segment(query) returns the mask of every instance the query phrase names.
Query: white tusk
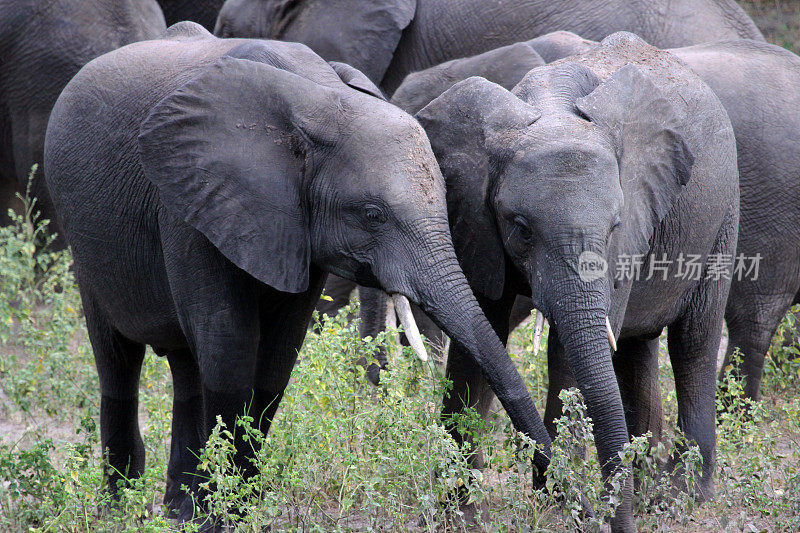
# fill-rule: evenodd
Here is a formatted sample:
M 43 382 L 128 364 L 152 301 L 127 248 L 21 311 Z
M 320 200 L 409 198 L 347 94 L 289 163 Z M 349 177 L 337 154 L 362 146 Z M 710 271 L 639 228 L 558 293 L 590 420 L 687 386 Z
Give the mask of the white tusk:
M 545 320 L 541 312 L 537 310 L 535 317 L 535 326 L 533 336 L 533 353 L 538 355 L 540 348 L 543 331 Z
M 425 362 L 429 359 L 416 323 L 413 316 L 408 299 L 401 294 L 397 293 L 392 296 L 396 313 L 404 329 L 407 338 L 411 346 L 421 361 Z
M 397 325 L 397 318 L 394 307 L 393 301 L 391 299 L 387 302 L 386 315 L 385 319 L 387 327 L 391 328 L 396 329 Z
M 615 337 L 608 316 L 606 316 L 606 331 L 608 338 L 609 343 L 613 351 L 616 352 L 617 350 L 617 345 Z

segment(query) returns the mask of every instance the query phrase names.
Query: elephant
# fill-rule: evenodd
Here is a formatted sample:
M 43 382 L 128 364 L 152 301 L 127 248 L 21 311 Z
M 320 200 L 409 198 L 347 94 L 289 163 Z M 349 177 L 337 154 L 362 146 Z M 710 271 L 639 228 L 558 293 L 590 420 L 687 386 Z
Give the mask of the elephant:
M 670 2 L 651 0 L 467 0 L 456 2 L 445 0 L 227 0 L 221 9 L 214 32 L 221 37 L 269 38 L 305 43 L 325 59 L 347 63 L 364 73 L 390 96 L 407 75 L 453 59 L 471 56 L 556 30 L 569 30 L 590 39 L 601 39 L 614 32 L 624 30 L 636 33 L 655 46 L 663 48 L 696 44 L 711 40 L 742 38 L 764 40 L 756 25 L 733 0 L 677 0 Z
M 458 259 L 483 310 L 501 340 L 507 341 L 510 315 L 517 295 L 527 295 L 551 324 L 548 345 L 549 392 L 545 423 L 550 430 L 559 407 L 557 391 L 577 385 L 583 394 L 593 426 L 603 476 L 608 480 L 620 462 L 618 453 L 630 438 L 656 424 L 649 407 L 660 395 L 658 376 L 658 341 L 663 328 L 668 326 L 669 350 L 675 376 L 679 427 L 699 448 L 704 463 L 695 496 L 700 499 L 712 497 L 715 460 L 715 387 L 716 359 L 730 279 L 716 273 L 716 258 L 733 254 L 736 249 L 739 206 L 736 145 L 730 121 L 714 92 L 675 56 L 652 47 L 631 33 L 614 33 L 589 51 L 531 70 L 511 91 L 477 76 L 456 83 L 415 115 L 426 131 L 445 178 L 449 221 Z M 485 416 L 492 398 L 485 381 L 457 343 L 450 348 L 446 372 L 454 387 L 445 403 L 444 416 L 460 410 L 466 402 Z M 634 530 L 631 506 L 632 488 L 630 480 L 611 526 L 616 531 Z
M 268 430 L 286 386 L 328 271 L 389 293 L 398 304 L 409 299 L 420 306 L 480 367 L 517 428 L 543 445 L 533 462 L 542 474 L 548 465 L 550 439 L 516 368 L 480 309 L 459 266 L 448 226 L 444 182 L 423 129 L 412 117 L 385 101 L 365 76 L 346 65 L 327 63 L 303 44 L 247 39 L 218 39 L 195 23 L 183 22 L 169 28 L 161 39 L 132 44 L 89 62 L 66 87 L 52 111 L 45 144 L 46 179 L 71 249 L 101 388 L 101 444 L 113 469 L 108 481 L 112 493 L 121 478 L 141 475 L 145 457 L 137 419 L 138 381 L 146 344 L 169 361 L 174 387 L 172 439 L 164 504 L 183 521 L 193 516 L 192 499 L 180 489 L 183 484 L 198 492 L 197 455 L 219 417 L 230 427 L 247 404 L 261 431 Z M 246 475 L 253 475 L 252 448 L 238 441 L 235 462 Z
M 755 25 L 734 0 L 680 0 L 669 2 L 654 0 L 547 0 L 467 0 L 456 2 L 445 0 L 328 0 L 324 2 L 308 0 L 227 0 L 221 10 L 214 31 L 220 37 L 271 38 L 305 43 L 325 59 L 348 63 L 364 73 L 390 97 L 407 75 L 454 59 L 468 57 L 558 30 L 570 30 L 591 39 L 601 39 L 614 31 L 627 30 L 638 34 L 651 44 L 660 47 L 684 46 L 713 40 L 743 38 L 765 40 Z M 333 316 L 347 301 L 356 284 L 331 276 L 325 290 L 335 302 L 320 302 L 319 311 Z M 428 323 L 422 327 L 435 346 L 441 346 L 445 339 Z M 370 305 L 379 308 L 385 303 L 379 294 L 368 294 Z M 363 333 L 374 337 L 377 333 L 373 323 L 363 327 Z M 520 303 L 518 316 L 523 317 L 524 303 Z M 424 324 L 425 318 L 417 313 L 416 318 Z
M 200 24 L 209 31 L 213 30 L 217 17 L 225 0 L 158 0 L 165 17 L 166 23 L 170 26 L 182 21 L 192 21 Z
M 132 42 L 153 38 L 164 32 L 165 26 L 163 16 L 155 0 L 88 0 L 81 2 L 54 0 L 46 3 L 30 0 L 0 0 L 0 225 L 8 224 L 7 212 L 10 207 L 18 208 L 15 195 L 25 192 L 32 166 L 43 162 L 43 149 L 48 116 L 60 92 L 83 65 L 98 56 Z M 51 229 L 58 232 L 53 211 L 44 180 L 43 172 L 40 167 L 32 178 L 31 195 L 37 199 L 37 208 L 43 219 L 51 220 Z M 63 239 L 59 239 L 55 246 L 63 245 Z
M 800 99 L 790 89 L 800 84 L 800 57 L 778 46 L 750 39 L 713 42 L 667 50 L 685 62 L 712 88 L 726 109 L 736 135 L 738 164 L 740 175 L 741 210 L 737 252 L 733 259 L 731 288 L 725 314 L 729 335 L 726 357 L 719 378 L 723 379 L 726 366 L 731 364 L 734 350 L 739 348 L 743 362 L 734 370 L 744 380 L 744 397 L 758 401 L 765 357 L 780 322 L 791 306 L 800 303 L 800 240 L 794 237 L 800 233 L 800 215 L 795 207 L 800 204 L 800 153 L 794 140 L 800 137 Z M 568 32 L 555 32 L 528 43 L 550 61 L 586 51 L 596 44 Z
M 738 243 L 729 298 L 725 314 L 729 337 L 726 358 L 720 373 L 722 379 L 735 349 L 741 349 L 742 361 L 735 371 L 744 380 L 744 397 L 758 401 L 765 357 L 775 332 L 791 306 L 800 302 L 800 214 L 796 208 L 800 203 L 800 153 L 796 141 L 800 136 L 800 98 L 794 89 L 800 81 L 800 57 L 787 50 L 771 44 L 744 40 L 717 42 L 670 50 L 689 65 L 716 93 L 729 115 L 736 137 L 740 178 L 741 212 Z

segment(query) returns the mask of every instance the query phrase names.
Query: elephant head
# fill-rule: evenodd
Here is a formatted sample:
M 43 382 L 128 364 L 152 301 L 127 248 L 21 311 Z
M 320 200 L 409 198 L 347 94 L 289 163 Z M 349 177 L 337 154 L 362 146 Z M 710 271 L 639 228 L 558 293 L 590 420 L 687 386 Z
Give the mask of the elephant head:
M 381 81 L 390 63 L 403 31 L 413 18 L 416 8 L 416 0 L 306 0 L 228 0 L 221 9 L 214 33 L 222 37 L 244 37 L 277 39 L 304 43 L 326 60 L 344 62 L 365 73 L 375 84 Z
M 529 283 L 534 304 L 549 319 L 581 389 L 594 422 L 599 456 L 607 477 L 619 460 L 616 453 L 628 439 L 622 404 L 612 362 L 613 333 L 608 316 L 618 332 L 632 282 L 614 283 L 614 266 L 618 257 L 647 253 L 654 233 L 690 178 L 694 158 L 683 137 L 683 123 L 667 98 L 637 65 L 627 64 L 602 81 L 584 64 L 575 61 L 535 68 L 510 92 L 477 76 L 457 83 L 416 115 L 426 130 L 446 180 L 449 215 L 456 251 L 474 290 L 494 300 L 503 293 L 507 272 L 515 271 Z M 585 270 L 588 261 L 608 267 Z
M 335 64 L 335 70 L 306 48 L 303 44 L 258 41 L 242 43 L 160 102 L 143 123 L 139 137 L 140 156 L 147 178 L 156 185 L 162 203 L 208 238 L 230 261 L 263 283 L 289 294 L 308 290 L 311 265 L 362 284 L 406 297 L 417 304 L 477 360 L 517 427 L 548 447 L 550 441 L 521 379 L 475 299 L 457 261 L 448 224 L 444 182 L 424 131 L 412 117 L 388 103 L 364 76 L 347 65 Z M 540 468 L 548 464 L 545 456 L 538 457 Z

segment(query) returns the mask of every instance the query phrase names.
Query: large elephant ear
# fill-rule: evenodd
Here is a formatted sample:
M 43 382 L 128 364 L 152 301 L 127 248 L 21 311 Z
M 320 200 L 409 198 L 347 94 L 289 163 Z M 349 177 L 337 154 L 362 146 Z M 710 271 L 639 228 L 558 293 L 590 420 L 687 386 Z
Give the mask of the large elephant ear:
M 538 110 L 520 100 L 510 92 L 496 84 L 479 77 L 472 77 L 455 84 L 415 115 L 426 131 L 446 181 L 448 212 L 453 240 L 460 263 L 473 289 L 494 300 L 501 298 L 505 281 L 505 251 L 491 205 L 491 195 L 498 165 L 509 155 L 505 150 L 513 136 L 533 123 L 541 116 Z
M 304 78 L 262 63 L 223 56 L 198 76 L 170 94 L 156 105 L 140 127 L 139 152 L 146 177 L 156 185 L 162 205 L 206 236 L 229 260 L 259 280 L 279 290 L 296 293 L 306 290 L 309 282 L 310 242 L 307 213 L 301 184 L 305 156 L 313 137 L 306 129 L 321 121 L 327 103 L 335 99 L 334 92 Z
M 650 248 L 650 241 L 656 228 L 674 205 L 684 186 L 689 182 L 694 162 L 694 157 L 683 135 L 685 123 L 673 105 L 653 82 L 647 78 L 637 66 L 628 64 L 614 73 L 589 94 L 576 100 L 577 109 L 610 135 L 617 151 L 624 202 L 619 228 L 615 233 L 612 243 L 616 256 L 646 254 Z

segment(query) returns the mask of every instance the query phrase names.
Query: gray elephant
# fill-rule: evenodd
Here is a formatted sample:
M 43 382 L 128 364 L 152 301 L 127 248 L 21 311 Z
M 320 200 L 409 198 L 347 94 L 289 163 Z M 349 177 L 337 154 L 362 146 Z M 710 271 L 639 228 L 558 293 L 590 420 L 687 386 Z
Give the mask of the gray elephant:
M 35 164 L 41 165 L 47 120 L 59 93 L 78 70 L 95 57 L 132 42 L 156 37 L 165 31 L 164 18 L 155 0 L 88 0 L 80 2 L 57 0 L 46 2 L 27 0 L 0 0 L 0 134 L 0 225 L 8 224 L 7 213 L 8 207 L 16 207 L 16 193 L 24 192 L 31 167 Z M 31 194 L 36 197 L 43 218 L 56 222 L 48 196 L 42 170 L 40 167 L 33 179 Z
M 49 121 L 45 151 L 46 178 L 75 259 L 75 267 L 101 385 L 101 439 L 115 473 L 109 479 L 112 491 L 122 474 L 137 477 L 144 468 L 144 452 L 137 419 L 139 373 L 146 344 L 168 358 L 174 381 L 173 431 L 165 503 L 183 520 L 192 516 L 192 501 L 179 487 L 198 488 L 197 453 L 220 415 L 229 426 L 248 404 L 262 431 L 267 431 L 281 398 L 328 271 L 389 292 L 400 303 L 407 297 L 422 307 L 480 367 L 517 427 L 545 446 L 534 460 L 541 473 L 548 463 L 549 438 L 519 374 L 480 309 L 459 266 L 450 237 L 443 180 L 423 130 L 411 117 L 387 102 L 364 76 L 345 64 L 331 67 L 303 44 L 216 38 L 192 22 L 172 26 L 162 39 L 133 44 L 99 58 L 82 69 L 62 92 Z M 237 441 L 236 464 L 252 475 L 251 446 Z
M 226 37 L 256 37 L 302 42 L 326 59 L 348 63 L 364 73 L 390 95 L 408 74 L 457 58 L 466 57 L 535 37 L 554 30 L 569 30 L 591 39 L 600 39 L 615 31 L 632 31 L 658 47 L 682 46 L 718 39 L 748 38 L 764 39 L 752 21 L 733 0 L 679 0 L 668 2 L 652 0 L 465 0 L 457 2 L 440 0 L 227 0 L 220 13 L 214 33 Z
M 741 197 L 741 213 L 737 251 L 731 266 L 732 283 L 725 315 L 729 333 L 729 341 L 723 371 L 736 347 L 742 351 L 743 359 L 739 374 L 743 378 L 746 397 L 758 400 L 765 356 L 780 322 L 791 306 L 800 302 L 800 216 L 796 207 L 800 204 L 800 153 L 795 140 L 800 137 L 800 100 L 793 88 L 800 85 L 800 57 L 780 47 L 762 42 L 746 40 L 716 42 L 668 50 L 684 61 L 714 90 L 728 113 L 736 135 Z M 528 44 L 547 57 L 550 61 L 585 51 L 596 44 L 569 32 L 557 32 L 532 41 Z
M 606 478 L 615 470 L 622 446 L 651 423 L 646 408 L 658 394 L 658 337 L 668 325 L 670 353 L 676 380 L 680 428 L 699 446 L 704 465 L 696 496 L 703 499 L 712 495 L 715 458 L 715 363 L 730 280 L 714 274 L 714 259 L 735 252 L 739 209 L 735 141 L 728 117 L 712 90 L 675 57 L 652 47 L 632 34 L 617 33 L 586 53 L 531 70 L 512 92 L 476 76 L 456 84 L 416 114 L 428 135 L 446 181 L 450 225 L 459 260 L 484 312 L 502 340 L 508 339 L 510 311 L 518 294 L 529 295 L 550 323 L 549 356 L 550 398 L 562 388 L 578 384 L 592 417 L 599 458 Z M 445 404 L 444 415 L 458 411 L 466 402 L 485 415 L 492 395 L 477 369 L 457 344 L 450 349 L 447 372 L 455 387 Z M 613 530 L 633 530 L 630 483 L 612 524 Z M 697 255 L 697 268 L 687 269 L 685 258 Z
M 171 26 L 176 23 L 183 21 L 192 21 L 200 24 L 208 30 L 212 31 L 225 0 L 158 0 L 164 14 L 167 24 Z

